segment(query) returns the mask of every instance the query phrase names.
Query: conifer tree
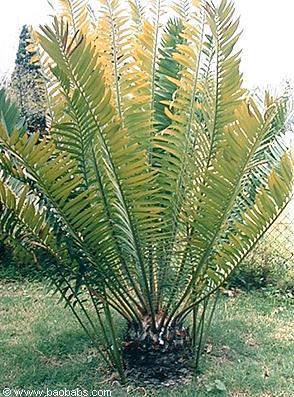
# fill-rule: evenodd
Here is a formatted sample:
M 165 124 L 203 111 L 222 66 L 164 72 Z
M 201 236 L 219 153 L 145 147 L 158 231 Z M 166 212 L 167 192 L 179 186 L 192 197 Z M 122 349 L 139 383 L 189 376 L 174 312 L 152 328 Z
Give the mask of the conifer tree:
M 10 91 L 11 97 L 15 100 L 19 107 L 21 116 L 26 122 L 28 131 L 32 133 L 38 129 L 42 135 L 46 129 L 46 97 L 45 84 L 39 63 L 35 61 L 36 55 L 35 53 L 28 50 L 28 47 L 31 41 L 30 29 L 25 25 L 22 29 L 20 36 L 18 50 L 15 63 L 15 68 L 11 78 Z

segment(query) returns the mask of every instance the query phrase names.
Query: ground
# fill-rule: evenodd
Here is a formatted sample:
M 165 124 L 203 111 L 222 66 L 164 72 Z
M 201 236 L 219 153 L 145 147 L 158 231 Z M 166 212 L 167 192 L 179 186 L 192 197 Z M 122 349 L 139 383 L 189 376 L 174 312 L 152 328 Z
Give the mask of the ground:
M 7 282 L 1 281 L 0 289 L 0 390 L 6 387 L 28 389 L 73 390 L 77 388 L 91 390 L 112 390 L 112 397 L 120 397 L 128 395 L 146 395 L 146 389 L 130 387 L 121 388 L 106 372 L 100 359 L 68 309 L 56 305 L 56 299 L 46 295 L 44 287 L 41 283 L 17 282 Z M 224 396 L 233 397 L 294 397 L 294 371 L 293 367 L 294 347 L 294 305 L 284 299 L 271 298 L 263 293 L 256 292 L 251 294 L 240 293 L 235 296 L 223 296 L 213 325 L 202 368 L 202 374 L 193 385 L 161 389 L 147 393 L 162 397 Z M 226 391 L 219 390 L 225 387 Z

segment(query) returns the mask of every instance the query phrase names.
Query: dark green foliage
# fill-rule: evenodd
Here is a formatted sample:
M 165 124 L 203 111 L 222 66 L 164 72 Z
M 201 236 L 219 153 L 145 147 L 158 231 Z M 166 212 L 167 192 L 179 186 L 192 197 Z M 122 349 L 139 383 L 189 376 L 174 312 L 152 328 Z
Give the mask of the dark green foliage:
M 167 128 L 171 122 L 170 118 L 164 113 L 164 109 L 166 106 L 166 101 L 172 101 L 172 94 L 177 88 L 175 83 L 167 79 L 167 76 L 174 79 L 179 78 L 179 73 L 181 69 L 181 65 L 174 60 L 173 54 L 176 50 L 178 44 L 182 44 L 185 40 L 180 35 L 183 31 L 183 24 L 181 20 L 174 20 L 170 19 L 167 24 L 162 40 L 161 47 L 159 50 L 160 55 L 160 59 L 158 67 L 159 71 L 156 81 L 155 108 L 156 112 L 155 113 L 156 122 L 158 123 L 159 129 Z M 165 100 L 165 104 L 161 103 Z
M 291 258 L 285 259 L 279 250 L 266 246 L 266 244 L 260 244 L 260 247 L 256 250 L 237 268 L 233 272 L 229 281 L 229 286 L 235 288 L 239 288 L 247 291 L 265 288 L 273 287 L 280 291 L 284 292 L 288 291 L 294 293 L 294 272 L 293 259 Z
M 30 281 L 28 282 L 41 281 L 44 277 L 44 276 L 38 267 L 26 262 L 28 258 L 23 258 L 17 251 L 12 249 L 8 246 L 3 244 L 3 242 L 0 242 L 0 249 L 1 253 L 0 264 L 0 279 L 4 281 L 14 282 L 15 281 Z M 5 250 L 2 257 L 3 247 Z
M 0 231 L 0 280 L 13 281 L 19 280 L 20 281 L 26 280 L 33 281 L 37 280 L 41 280 L 45 277 L 40 268 L 36 263 L 35 258 L 22 248 L 18 245 L 14 244 L 13 240 L 9 238 L 6 234 Z
M 12 75 L 10 88 L 12 98 L 15 99 L 19 107 L 21 115 L 27 124 L 27 128 L 30 133 L 39 130 L 41 134 L 45 132 L 46 128 L 46 92 L 45 83 L 39 63 L 34 61 L 35 52 L 29 52 L 27 48 L 31 41 L 29 29 L 26 25 L 23 27 L 20 35 L 19 46 L 16 58 L 14 71 Z

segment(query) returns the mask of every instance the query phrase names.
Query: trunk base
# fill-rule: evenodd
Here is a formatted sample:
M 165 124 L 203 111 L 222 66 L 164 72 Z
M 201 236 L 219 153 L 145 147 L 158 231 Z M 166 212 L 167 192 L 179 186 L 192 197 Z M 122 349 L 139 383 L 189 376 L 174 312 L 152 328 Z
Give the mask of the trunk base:
M 190 383 L 193 376 L 193 372 L 191 364 L 192 358 L 192 350 L 191 339 L 187 329 L 175 325 L 171 326 L 164 332 L 163 328 L 160 332 L 152 332 L 148 322 L 140 324 L 135 323 L 129 324 L 125 341 L 123 356 L 127 377 L 140 385 L 156 385 L 160 384 L 170 386 L 181 383 Z

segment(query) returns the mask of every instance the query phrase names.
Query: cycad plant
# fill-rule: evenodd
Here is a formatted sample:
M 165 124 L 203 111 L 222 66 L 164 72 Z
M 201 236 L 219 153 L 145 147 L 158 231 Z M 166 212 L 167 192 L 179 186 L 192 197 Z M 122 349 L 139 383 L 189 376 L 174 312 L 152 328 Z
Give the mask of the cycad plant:
M 215 305 L 207 312 L 209 297 L 214 296 L 231 272 L 254 246 L 288 202 L 292 185 L 292 162 L 283 147 L 282 138 L 286 128 L 289 107 L 287 97 L 274 98 L 266 93 L 263 107 L 259 106 L 242 86 L 242 77 L 239 71 L 240 53 L 235 50 L 239 35 L 233 4 L 225 0 L 217 7 L 212 3 L 198 0 L 177 2 L 169 9 L 171 1 L 151 0 L 143 7 L 136 1 L 101 0 L 94 11 L 82 0 L 59 0 L 52 25 L 43 27 L 35 35 L 31 45 L 38 55 L 46 79 L 51 120 L 50 136 L 40 138 L 38 132 L 30 136 L 17 128 L 9 103 L 3 105 L 0 135 L 1 155 L 1 226 L 28 251 L 32 251 L 54 286 L 105 359 L 125 379 L 125 368 L 164 361 L 164 357 L 189 357 L 194 345 L 197 362 L 203 346 L 203 339 Z M 126 323 L 125 339 L 121 341 L 117 323 L 121 317 Z

